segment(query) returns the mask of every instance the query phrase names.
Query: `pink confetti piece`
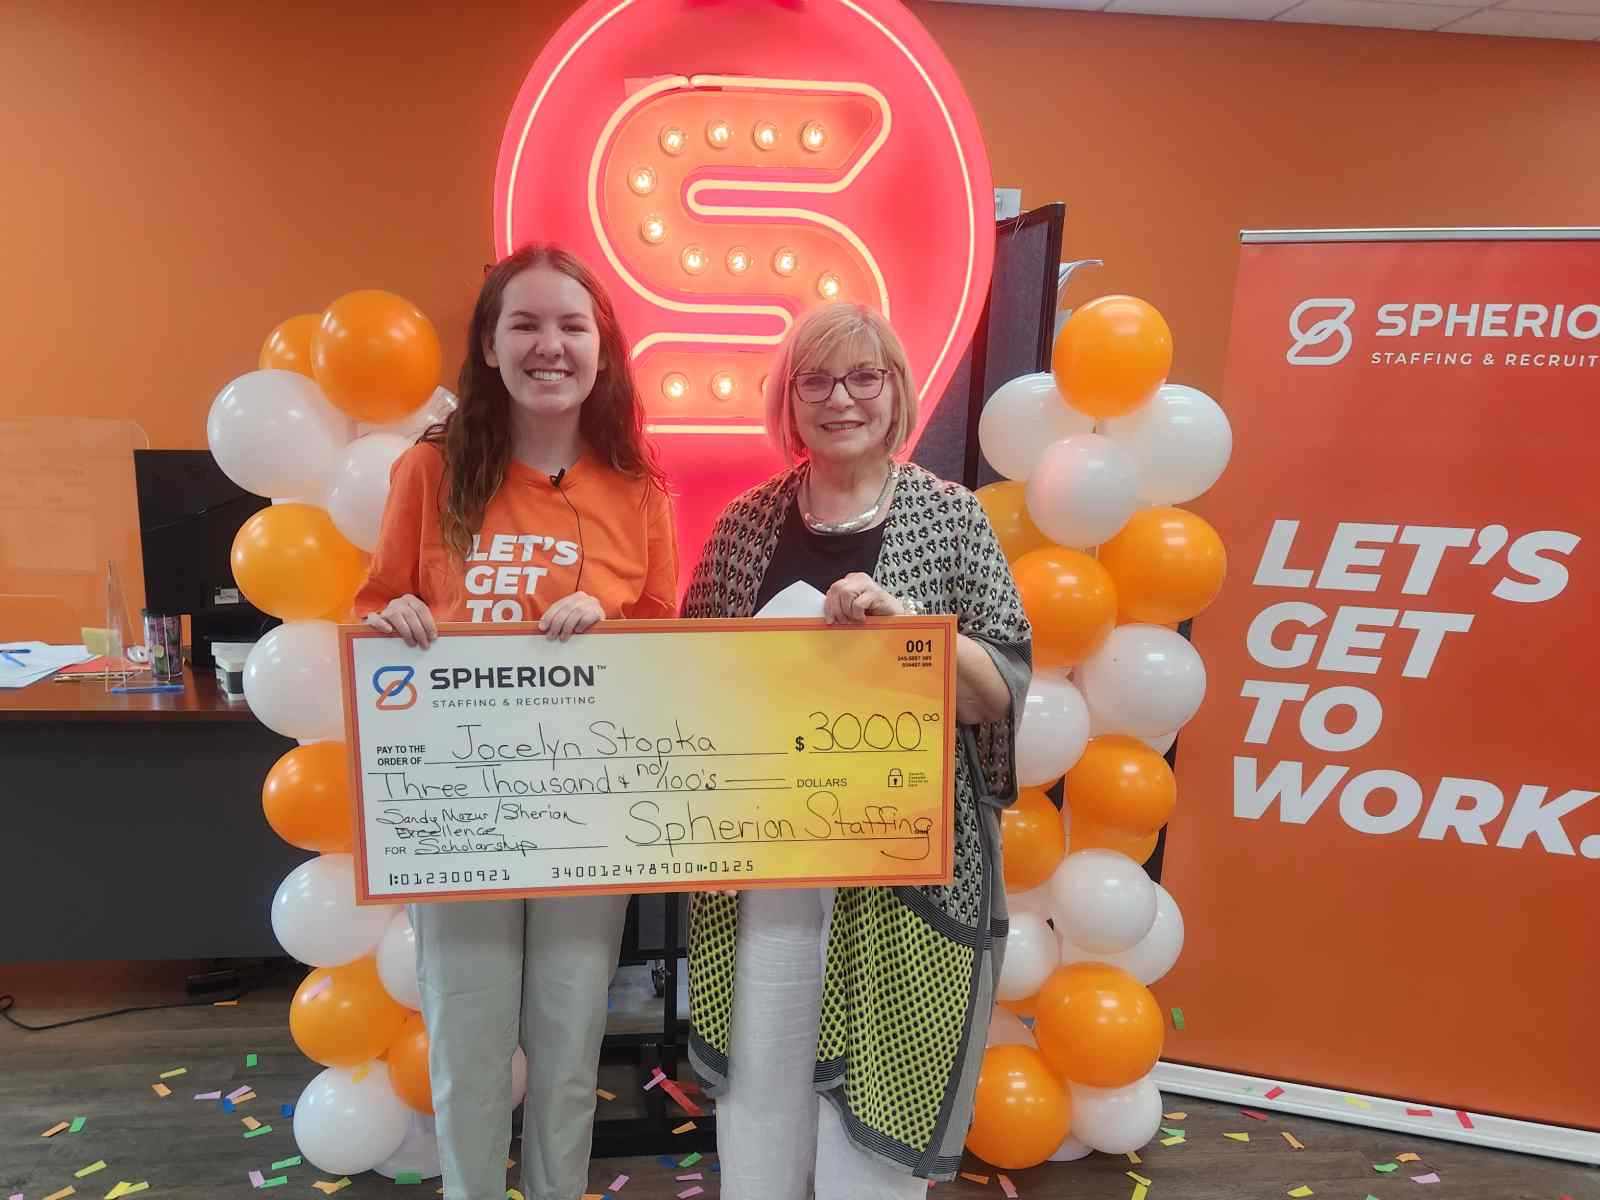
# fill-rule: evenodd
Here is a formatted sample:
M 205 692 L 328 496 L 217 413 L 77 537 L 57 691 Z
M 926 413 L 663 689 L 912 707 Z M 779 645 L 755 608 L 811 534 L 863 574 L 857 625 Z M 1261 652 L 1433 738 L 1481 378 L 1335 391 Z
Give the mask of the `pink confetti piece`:
M 643 1086 L 642 1090 L 648 1091 L 665 1081 L 666 1077 L 658 1067 L 652 1070 L 652 1078 Z
M 10 1195 L 9 1200 L 24 1200 L 24 1194 L 19 1192 Z
M 1462 1127 L 1469 1130 L 1474 1129 L 1475 1127 L 1471 1118 L 1465 1111 L 1457 1110 L 1455 1114 Z
M 1416 1117 L 1432 1117 L 1434 1114 L 1432 1109 L 1428 1108 L 1406 1108 L 1406 1115 Z
M 244 1085 L 227 1094 L 226 1099 L 236 1102 L 243 1096 L 252 1091 L 251 1085 Z
M 317 996 L 332 987 L 333 979 L 331 975 L 326 975 L 308 988 L 304 994 L 303 999 L 310 999 Z
M 692 1117 L 704 1117 L 704 1111 L 692 1101 L 688 1097 L 680 1087 L 673 1081 L 663 1078 L 660 1082 L 663 1091 L 688 1115 Z
M 998 1175 L 998 1183 L 1004 1195 L 1010 1200 L 1017 1200 L 1018 1192 L 1015 1186 L 1009 1178 L 1003 1174 Z
M 1275 1086 L 1265 1094 L 1264 1098 L 1270 1100 L 1274 1099 L 1285 1094 L 1284 1089 L 1278 1086 Z
M 215 1101 L 221 1099 L 221 1091 L 212 1091 L 210 1092 L 197 1093 L 192 1097 L 196 1101 Z
M 1428 1174 L 1412 1177 L 1412 1182 L 1420 1184 L 1432 1184 L 1440 1182 L 1440 1176 L 1436 1173 L 1428 1173 Z
M 250 1170 L 248 1174 L 252 1186 L 257 1189 L 261 1188 L 265 1178 L 260 1170 Z
M 690 1200 L 690 1198 L 704 1194 L 704 1189 L 697 1185 L 676 1193 L 679 1200 Z
M 613 1193 L 620 1191 L 629 1181 L 630 1176 L 626 1174 L 621 1174 L 614 1179 L 606 1190 Z
M 1264 1121 L 1269 1119 L 1267 1114 L 1251 1110 L 1240 1110 L 1241 1114 L 1249 1118 Z
M 701 1181 L 704 1177 L 702 1172 L 695 1172 L 693 1173 L 681 1174 L 675 1177 L 677 1182 L 686 1182 Z

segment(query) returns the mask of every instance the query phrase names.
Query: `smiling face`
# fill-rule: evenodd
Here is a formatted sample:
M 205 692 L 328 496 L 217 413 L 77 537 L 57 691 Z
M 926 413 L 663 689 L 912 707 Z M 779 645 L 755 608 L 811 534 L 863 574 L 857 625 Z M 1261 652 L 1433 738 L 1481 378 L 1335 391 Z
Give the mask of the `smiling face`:
M 516 409 L 531 416 L 548 419 L 576 414 L 593 389 L 599 366 L 600 340 L 591 297 L 580 281 L 548 266 L 535 266 L 514 277 L 506 286 L 496 327 L 483 348 L 487 363 L 498 370 Z
M 880 351 L 868 336 L 847 339 L 830 354 L 805 364 L 796 374 L 790 401 L 799 438 L 812 458 L 840 466 L 889 456 L 888 441 L 896 403 L 896 382 Z M 809 399 L 820 392 L 823 374 L 834 377 L 825 399 L 815 403 Z M 869 394 L 881 385 L 876 397 Z

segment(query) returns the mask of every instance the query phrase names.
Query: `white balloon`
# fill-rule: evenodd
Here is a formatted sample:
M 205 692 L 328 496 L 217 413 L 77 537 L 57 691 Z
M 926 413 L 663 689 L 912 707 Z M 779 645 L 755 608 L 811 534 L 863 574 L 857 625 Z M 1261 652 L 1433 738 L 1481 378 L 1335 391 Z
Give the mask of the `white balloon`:
M 1138 506 L 1138 475 L 1134 461 L 1122 446 L 1099 434 L 1077 434 L 1047 446 L 1025 488 L 1027 509 L 1036 526 L 1053 541 L 1067 547 L 1085 549 L 1106 542 L 1120 530 Z
M 521 1046 L 517 1046 L 512 1058 L 512 1109 L 522 1103 L 526 1096 L 527 1088 L 528 1070 L 527 1057 Z
M 318 1170 L 336 1176 L 357 1174 L 374 1168 L 395 1154 L 407 1138 L 412 1112 L 393 1091 L 386 1062 L 377 1059 L 358 1068 L 327 1068 L 315 1077 L 302 1093 L 293 1113 L 294 1136 L 300 1154 Z
M 1052 900 L 1048 886 L 1042 885 L 1025 891 L 1007 894 L 1007 907 L 1009 916 L 1014 919 L 1018 914 L 1032 914 L 1047 920 L 1051 919 L 1050 909 Z
M 1184 926 L 1181 913 L 1170 893 L 1159 884 L 1155 884 L 1156 902 L 1156 918 L 1149 932 L 1128 950 L 1101 956 L 1102 960 L 1128 971 L 1146 985 L 1154 984 L 1170 970 L 1180 955 L 1184 940 Z M 1067 949 L 1064 944 L 1061 949 L 1064 958 Z
M 1022 1020 L 1009 1010 L 996 1006 L 991 1014 L 986 1043 L 986 1048 L 998 1045 L 1021 1044 L 1037 1049 L 1036 1040 L 1032 1032 Z
M 1161 755 L 1165 756 L 1177 739 L 1177 729 L 1160 734 L 1146 736 L 1133 733 L 1125 728 L 1117 728 L 1100 713 L 1091 707 L 1089 711 L 1089 733 L 1091 739 L 1109 734 L 1119 734 L 1136 737 Z
M 425 1179 L 437 1178 L 442 1172 L 437 1139 L 436 1120 L 433 1115 L 412 1112 L 405 1140 L 393 1154 L 372 1169 L 391 1180 L 401 1174 L 414 1173 Z
M 344 733 L 337 627 L 332 622 L 315 620 L 285 623 L 269 631 L 250 651 L 243 673 L 244 694 L 254 715 L 265 725 L 285 737 L 314 740 L 338 740 Z
M 429 400 L 411 414 L 394 422 L 382 424 L 358 423 L 357 430 L 359 436 L 375 433 L 390 434 L 404 438 L 408 443 L 413 443 L 434 424 L 442 423 L 458 406 L 458 398 L 448 389 L 441 386 L 436 388 Z
M 1073 1136 L 1069 1135 L 1047 1161 L 1063 1162 L 1080 1160 L 1093 1152 L 1092 1148 L 1086 1145 Z
M 1079 678 L 1089 707 L 1110 732 L 1124 732 L 1145 738 L 1174 732 L 1193 717 L 1205 695 L 1206 673 L 1203 661 L 1191 644 L 1175 631 L 1157 625 L 1132 624 L 1115 627 L 1106 642 L 1085 661 L 1079 669 Z
M 335 526 L 344 537 L 363 551 L 371 552 L 376 548 L 383 511 L 389 492 L 390 470 L 396 459 L 410 447 L 411 442 L 395 434 L 373 433 L 356 439 L 346 447 L 334 471 L 324 504 Z
M 351 436 L 351 422 L 326 399 L 312 378 L 287 370 L 259 370 L 236 378 L 215 397 L 207 418 L 208 445 L 220 468 L 235 484 L 252 493 L 268 497 L 319 496 L 325 492 L 340 450 Z
M 317 967 L 342 966 L 374 951 L 398 911 L 397 905 L 361 906 L 356 905 L 353 857 L 348 854 L 324 854 L 295 867 L 279 887 L 272 903 L 271 920 L 275 936 L 288 954 L 299 961 Z
M 1103 432 L 1128 450 L 1139 471 L 1139 500 L 1150 505 L 1182 504 L 1206 492 L 1221 475 L 1231 457 L 1232 431 L 1226 415 L 1211 397 L 1196 389 L 1178 384 L 1164 384 L 1149 403 L 1127 416 L 1108 419 L 1102 425 Z
M 1078 687 L 1067 680 L 1035 675 L 1030 683 L 1016 733 L 1017 776 L 1019 785 L 1037 787 L 1053 783 L 1075 765 L 1083 753 L 1090 735 L 1090 715 Z
M 1013 480 L 1025 480 L 1031 475 L 1048 445 L 1076 434 L 1093 432 L 1094 419 L 1069 407 L 1060 395 L 1051 372 L 1041 372 L 1021 376 L 1001 385 L 988 400 L 981 413 L 978 435 L 983 455 L 995 471 Z
M 1102 956 L 1130 948 L 1151 930 L 1156 916 L 1156 897 L 1153 883 L 1140 865 L 1121 853 L 1097 849 L 1069 853 L 1049 881 L 1058 928 L 1069 941 Z
M 1159 1090 L 1148 1075 L 1134 1083 L 1120 1088 L 1102 1089 L 1069 1082 L 1072 1105 L 1072 1134 L 1093 1149 L 1108 1154 L 1125 1154 L 1139 1149 L 1149 1143 L 1159 1129 L 1162 1118 L 1162 1103 Z
M 995 996 L 999 1001 L 1015 1001 L 1035 995 L 1058 964 L 1059 950 L 1053 933 L 1043 917 L 1033 914 L 1024 913 L 1011 916 L 1002 961 L 1002 969 Z
M 1177 731 L 1173 730 L 1164 734 L 1140 737 L 1141 742 L 1142 740 L 1159 754 L 1165 756 L 1175 743 L 1177 738 Z
M 377 968 L 382 985 L 392 998 L 409 1009 L 420 1010 L 421 1001 L 417 970 L 415 934 L 408 913 L 402 908 L 393 917 L 381 936 L 376 952 Z

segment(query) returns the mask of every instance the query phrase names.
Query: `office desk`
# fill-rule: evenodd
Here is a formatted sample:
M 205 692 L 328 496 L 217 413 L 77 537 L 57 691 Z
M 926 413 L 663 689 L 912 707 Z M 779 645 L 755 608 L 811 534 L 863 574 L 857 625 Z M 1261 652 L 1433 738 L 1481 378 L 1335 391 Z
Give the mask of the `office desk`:
M 184 693 L 110 695 L 102 681 L 41 682 L 20 690 L 0 690 L 0 913 L 0 962 L 281 956 L 270 926 L 270 905 L 279 882 L 311 853 L 284 844 L 267 825 L 259 801 L 262 781 L 275 760 L 295 744 L 257 723 L 243 700 L 228 700 L 209 676 L 186 674 Z

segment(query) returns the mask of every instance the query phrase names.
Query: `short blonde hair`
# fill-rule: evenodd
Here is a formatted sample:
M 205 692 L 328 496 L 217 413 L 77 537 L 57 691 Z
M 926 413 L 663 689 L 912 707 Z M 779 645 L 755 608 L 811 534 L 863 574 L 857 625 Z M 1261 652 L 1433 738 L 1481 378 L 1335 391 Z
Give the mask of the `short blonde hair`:
M 886 369 L 893 388 L 894 405 L 885 446 L 887 456 L 902 449 L 915 429 L 918 412 L 918 398 L 901 341 L 885 318 L 876 311 L 858 304 L 838 302 L 815 309 L 796 324 L 781 347 L 768 381 L 765 397 L 765 424 L 769 439 L 791 465 L 809 456 L 794 419 L 792 378 L 796 373 L 814 369 L 842 355 L 853 364 L 875 360 Z

